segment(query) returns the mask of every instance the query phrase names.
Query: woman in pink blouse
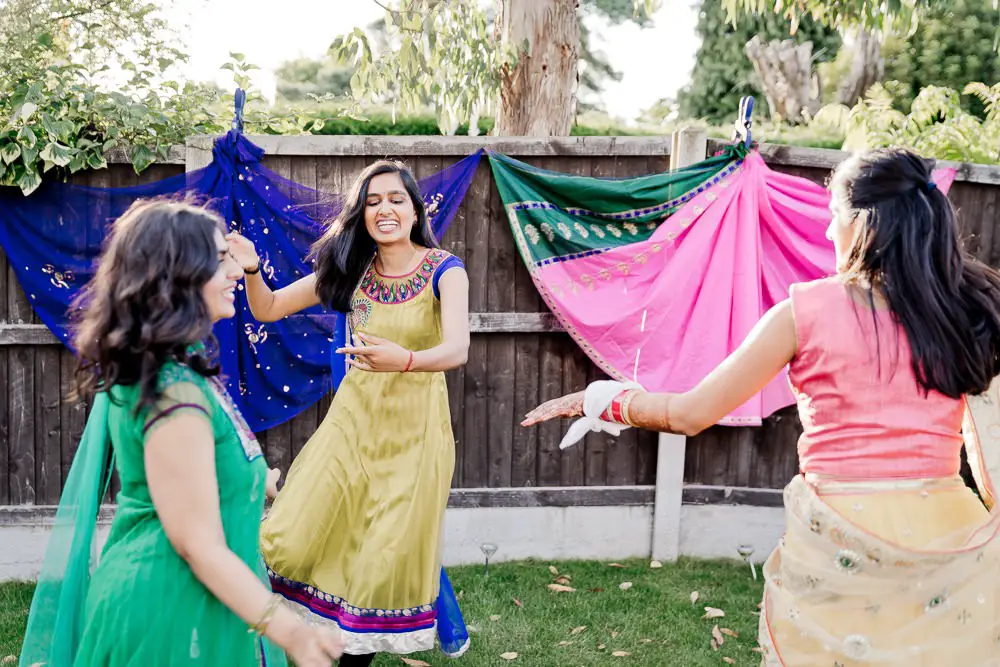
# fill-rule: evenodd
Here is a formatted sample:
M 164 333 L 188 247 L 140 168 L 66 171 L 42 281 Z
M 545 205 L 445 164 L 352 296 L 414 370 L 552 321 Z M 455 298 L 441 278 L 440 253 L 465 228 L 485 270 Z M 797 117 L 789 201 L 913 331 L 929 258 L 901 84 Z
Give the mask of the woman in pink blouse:
M 681 394 L 650 393 L 605 382 L 538 407 L 523 421 L 526 426 L 557 417 L 583 416 L 586 397 L 586 416 L 659 431 L 693 435 L 710 426 L 757 393 L 787 365 L 804 431 L 798 445 L 801 472 L 785 489 L 786 535 L 768 560 L 759 634 L 765 665 L 909 665 L 1000 665 L 1000 528 L 985 468 L 975 467 L 983 489 L 983 501 L 958 476 L 964 416 L 972 461 L 982 457 L 972 418 L 976 417 L 983 449 L 1000 452 L 1000 421 L 995 390 L 970 413 L 967 397 L 984 394 L 1000 371 L 1000 274 L 965 254 L 951 204 L 931 179 L 931 163 L 906 150 L 890 149 L 856 155 L 839 166 L 830 182 L 832 220 L 828 233 L 836 248 L 838 275 L 793 287 L 789 298 L 768 312 L 738 350 L 693 389 Z M 984 418 L 998 421 L 987 429 Z

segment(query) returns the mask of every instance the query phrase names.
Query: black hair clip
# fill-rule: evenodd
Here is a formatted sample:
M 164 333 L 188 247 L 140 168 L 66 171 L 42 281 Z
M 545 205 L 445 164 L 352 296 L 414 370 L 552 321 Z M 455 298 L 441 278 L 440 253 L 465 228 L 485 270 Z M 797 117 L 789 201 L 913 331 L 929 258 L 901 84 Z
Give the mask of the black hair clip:
M 930 193 L 937 189 L 937 185 L 932 179 L 925 184 L 925 192 Z

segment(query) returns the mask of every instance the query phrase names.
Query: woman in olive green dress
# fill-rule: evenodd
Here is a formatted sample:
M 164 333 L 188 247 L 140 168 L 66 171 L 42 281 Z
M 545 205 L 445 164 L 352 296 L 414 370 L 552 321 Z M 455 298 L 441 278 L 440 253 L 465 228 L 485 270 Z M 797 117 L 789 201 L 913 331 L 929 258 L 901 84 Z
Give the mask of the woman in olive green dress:
M 403 163 L 379 160 L 360 173 L 346 198 L 341 212 L 314 246 L 316 272 L 273 292 L 259 273 L 260 260 L 251 241 L 237 234 L 229 235 L 230 248 L 247 272 L 247 300 L 257 320 L 272 322 L 321 303 L 348 314 L 354 345 L 336 350 L 353 358 L 325 419 L 293 462 L 286 483 L 261 528 L 261 547 L 274 589 L 315 622 L 338 630 L 345 646 L 341 666 L 366 667 L 377 653 L 407 654 L 432 649 L 439 640 L 442 652 L 454 657 L 462 654 L 470 643 L 442 568 L 442 525 L 454 469 L 455 451 L 444 371 L 464 365 L 469 347 L 468 278 L 460 259 L 437 247 L 417 182 Z
M 61 516 L 77 516 L 73 537 L 60 532 L 60 515 L 45 563 L 65 563 L 61 573 L 43 573 L 32 607 L 20 665 L 44 664 L 54 667 L 284 666 L 286 651 L 299 667 L 329 667 L 340 654 L 339 641 L 331 632 L 306 625 L 271 592 L 258 548 L 258 529 L 264 506 L 267 468 L 256 440 L 229 398 L 202 341 L 210 340 L 213 322 L 234 316 L 234 291 L 243 273 L 228 251 L 220 218 L 191 205 L 159 201 L 136 204 L 115 223 L 97 273 L 81 297 L 74 343 L 79 357 L 78 377 L 81 394 L 94 397 L 94 406 L 60 506 Z M 88 579 L 90 542 L 82 504 L 96 505 L 109 440 L 121 483 L 117 511 L 99 564 Z

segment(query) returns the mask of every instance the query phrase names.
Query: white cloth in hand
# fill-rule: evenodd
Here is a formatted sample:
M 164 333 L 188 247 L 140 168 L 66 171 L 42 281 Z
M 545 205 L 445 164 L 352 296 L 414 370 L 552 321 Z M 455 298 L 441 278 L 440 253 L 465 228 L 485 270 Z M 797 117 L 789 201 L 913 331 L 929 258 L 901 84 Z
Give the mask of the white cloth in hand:
M 601 416 L 608 408 L 615 397 L 625 390 L 634 389 L 643 390 L 642 386 L 634 382 L 623 382 L 608 380 L 592 382 L 586 389 L 583 404 L 583 417 L 572 424 L 560 444 L 560 449 L 565 449 L 575 444 L 584 438 L 588 432 L 605 432 L 616 436 L 629 427 L 621 424 L 602 420 Z

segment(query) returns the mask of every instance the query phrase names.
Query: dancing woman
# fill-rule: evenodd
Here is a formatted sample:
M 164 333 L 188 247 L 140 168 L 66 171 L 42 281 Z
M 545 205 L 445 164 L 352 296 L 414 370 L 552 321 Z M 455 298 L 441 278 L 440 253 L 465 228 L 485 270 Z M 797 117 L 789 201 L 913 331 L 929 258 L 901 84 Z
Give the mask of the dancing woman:
M 378 652 L 405 654 L 434 647 L 440 587 L 447 597 L 451 592 L 441 569 L 442 523 L 454 467 L 454 445 L 444 372 L 465 363 L 469 344 L 467 276 L 459 259 L 436 247 L 420 192 L 412 175 L 400 162 L 380 161 L 364 170 L 353 185 L 340 214 L 314 246 L 315 272 L 273 293 L 259 274 L 259 260 L 250 240 L 231 234 L 230 245 L 247 274 L 247 297 L 254 317 L 268 323 L 321 303 L 348 314 L 352 344 L 336 352 L 352 356 L 350 370 L 336 392 L 330 411 L 293 463 L 286 482 L 262 527 L 261 544 L 274 589 L 318 618 L 341 629 L 346 651 L 341 665 L 368 665 Z M 468 644 L 464 639 L 458 645 L 442 642 L 444 651 L 459 655 Z
M 334 633 L 306 625 L 269 587 L 256 539 L 265 499 L 266 466 L 255 438 L 229 398 L 204 344 L 215 321 L 234 316 L 234 289 L 243 272 L 228 250 L 221 218 L 188 204 L 163 202 L 138 202 L 115 222 L 96 275 L 79 298 L 74 343 L 79 359 L 77 374 L 81 394 L 95 399 L 86 430 L 69 474 L 32 607 L 20 664 L 59 667 L 283 666 L 286 657 L 270 641 L 285 649 L 299 667 L 329 667 L 341 651 Z M 121 484 L 116 513 L 98 567 L 90 574 L 91 545 L 98 506 L 106 490 L 109 440 Z
M 792 287 L 790 298 L 767 313 L 740 348 L 688 393 L 648 393 L 607 381 L 543 405 L 526 415 L 525 426 L 560 416 L 580 416 L 691 436 L 713 424 L 765 387 L 787 364 L 804 431 L 798 445 L 801 473 L 785 488 L 786 534 L 765 565 L 766 583 L 759 630 L 765 665 L 999 665 L 1000 653 L 1000 521 L 959 478 L 963 420 L 970 396 L 986 392 L 1000 371 L 1000 274 L 966 255 L 959 238 L 954 210 L 931 178 L 931 163 L 905 150 L 878 150 L 854 156 L 837 169 L 830 184 L 832 221 L 828 233 L 836 249 L 838 276 Z M 1000 443 L 996 426 L 986 434 L 994 451 Z

